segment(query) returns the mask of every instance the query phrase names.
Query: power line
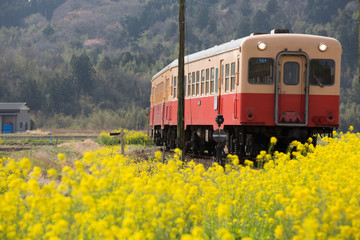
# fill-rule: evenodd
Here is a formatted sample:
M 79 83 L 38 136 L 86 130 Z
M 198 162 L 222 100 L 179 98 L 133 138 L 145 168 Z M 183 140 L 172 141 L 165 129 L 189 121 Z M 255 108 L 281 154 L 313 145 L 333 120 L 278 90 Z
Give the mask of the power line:
M 197 0 L 191 0 L 199 4 L 209 6 L 214 6 L 218 4 L 219 3 L 208 3 Z

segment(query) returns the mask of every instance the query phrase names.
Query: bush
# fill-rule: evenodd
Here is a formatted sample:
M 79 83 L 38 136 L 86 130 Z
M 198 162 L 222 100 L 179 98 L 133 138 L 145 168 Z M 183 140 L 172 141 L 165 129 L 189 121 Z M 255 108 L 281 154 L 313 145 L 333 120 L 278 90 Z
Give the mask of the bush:
M 146 145 L 150 145 L 153 143 L 150 141 L 150 137 L 145 134 L 144 133 L 131 130 L 123 129 L 124 137 L 124 142 L 125 144 Z M 121 135 L 110 136 L 110 133 L 104 132 L 102 132 L 99 136 L 99 142 L 104 145 L 116 145 L 121 144 Z M 122 129 L 118 130 L 112 132 L 116 132 L 120 133 Z

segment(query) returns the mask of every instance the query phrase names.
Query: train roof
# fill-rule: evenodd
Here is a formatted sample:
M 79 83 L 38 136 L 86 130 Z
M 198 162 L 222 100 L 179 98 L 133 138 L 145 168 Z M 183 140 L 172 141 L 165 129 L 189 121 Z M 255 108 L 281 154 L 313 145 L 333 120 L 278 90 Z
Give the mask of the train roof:
M 234 40 L 232 40 L 223 44 L 214 46 L 214 47 L 204 50 L 188 55 L 184 57 L 185 61 L 185 63 L 187 63 L 207 57 L 214 55 L 232 50 L 240 47 L 244 41 L 248 39 L 248 38 L 257 37 L 261 36 L 261 38 L 266 38 L 276 36 L 274 35 L 281 36 L 288 35 L 307 36 L 325 38 L 332 38 L 330 37 L 321 36 L 315 35 L 301 34 L 287 33 L 277 34 L 272 33 L 270 34 L 262 34 L 256 35 L 258 34 L 248 36 Z M 178 59 L 176 59 L 157 73 L 154 75 L 152 79 L 154 79 L 170 68 L 178 66 Z
M 229 42 L 219 45 L 217 45 L 211 48 L 191 54 L 184 57 L 186 63 L 190 62 L 210 56 L 227 51 L 238 48 L 241 44 L 247 37 L 246 37 L 235 40 L 233 40 Z M 168 69 L 173 67 L 178 66 L 178 59 L 176 59 L 168 65 L 153 76 L 153 79 L 157 77 L 167 70 Z

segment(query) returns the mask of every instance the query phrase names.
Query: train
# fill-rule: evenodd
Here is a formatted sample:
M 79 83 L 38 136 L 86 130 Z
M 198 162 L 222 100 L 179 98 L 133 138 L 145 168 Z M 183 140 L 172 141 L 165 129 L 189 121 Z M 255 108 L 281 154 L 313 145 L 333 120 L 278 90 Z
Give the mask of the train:
M 255 156 L 261 150 L 266 150 L 271 137 L 277 137 L 277 145 L 282 151 L 293 140 L 304 142 L 311 138 L 316 142 L 316 135 L 330 135 L 339 125 L 340 78 L 342 46 L 335 38 L 315 35 L 292 33 L 287 29 L 274 29 L 267 33 L 253 33 L 248 36 L 225 43 L 185 56 L 184 74 L 185 104 L 184 117 L 186 150 L 198 154 L 213 154 L 216 144 L 215 134 L 219 127 L 215 120 L 217 116 L 222 115 L 224 120 L 220 128 L 225 134 L 224 151 L 229 154 L 235 154 L 241 157 Z M 178 60 L 174 60 L 151 78 L 149 125 L 151 136 L 156 144 L 172 148 L 176 147 L 178 95 Z

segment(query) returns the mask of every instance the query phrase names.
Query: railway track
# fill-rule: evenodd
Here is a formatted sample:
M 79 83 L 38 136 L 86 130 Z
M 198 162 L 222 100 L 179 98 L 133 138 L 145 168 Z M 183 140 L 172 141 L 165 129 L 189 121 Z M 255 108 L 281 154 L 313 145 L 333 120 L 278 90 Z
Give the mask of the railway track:
M 197 164 L 201 164 L 207 169 L 212 166 L 215 161 L 216 163 L 216 157 L 208 154 L 200 155 L 189 152 L 185 153 L 183 161 L 186 162 L 194 161 Z M 132 153 L 132 154 L 137 156 L 141 158 L 143 160 L 147 160 L 149 156 L 153 156 L 156 151 L 160 151 L 163 154 L 165 154 L 164 161 L 165 163 L 167 158 L 171 158 L 174 154 L 174 149 L 168 150 L 167 148 L 164 152 L 163 147 L 154 147 L 154 148 L 146 150 L 147 151 L 141 150 L 137 150 Z M 240 164 L 243 165 L 245 160 L 249 160 L 253 161 L 256 166 L 256 158 L 253 158 L 249 157 L 247 158 L 243 158 L 239 159 Z M 224 161 L 223 164 L 228 163 L 225 156 L 223 156 L 222 160 Z
M 94 140 L 98 138 L 98 134 L 53 134 L 45 135 L 15 134 L 1 134 L 0 137 L 3 141 L 10 140 L 20 140 L 18 141 L 25 140 L 49 140 L 50 142 L 50 138 L 53 141 L 59 140 L 64 141 L 69 141 L 73 140 L 80 141 L 87 139 L 91 139 Z

